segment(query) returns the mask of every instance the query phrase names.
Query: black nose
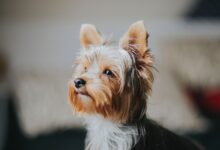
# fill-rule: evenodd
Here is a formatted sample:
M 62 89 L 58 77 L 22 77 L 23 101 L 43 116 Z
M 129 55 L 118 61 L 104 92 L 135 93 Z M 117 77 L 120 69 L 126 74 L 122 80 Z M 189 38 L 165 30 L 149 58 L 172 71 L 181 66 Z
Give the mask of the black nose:
M 86 81 L 82 79 L 78 78 L 74 80 L 75 87 L 78 88 L 79 88 L 85 85 L 86 83 Z

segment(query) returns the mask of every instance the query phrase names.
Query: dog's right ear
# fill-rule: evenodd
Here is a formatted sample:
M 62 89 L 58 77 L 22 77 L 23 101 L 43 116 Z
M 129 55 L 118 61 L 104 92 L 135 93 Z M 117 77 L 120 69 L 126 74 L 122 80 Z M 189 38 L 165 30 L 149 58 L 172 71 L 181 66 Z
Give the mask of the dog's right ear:
M 96 29 L 94 25 L 88 24 L 83 24 L 81 25 L 80 36 L 80 41 L 81 45 L 85 48 L 87 48 L 92 45 L 99 45 L 103 44 L 103 40 L 102 38 Z
M 139 21 L 137 22 L 136 22 L 131 25 L 130 26 L 128 30 L 121 39 L 120 41 L 120 45 L 123 49 L 128 50 L 133 46 L 141 55 L 142 56 L 144 56 L 145 53 L 148 49 L 148 34 L 145 28 L 143 21 Z

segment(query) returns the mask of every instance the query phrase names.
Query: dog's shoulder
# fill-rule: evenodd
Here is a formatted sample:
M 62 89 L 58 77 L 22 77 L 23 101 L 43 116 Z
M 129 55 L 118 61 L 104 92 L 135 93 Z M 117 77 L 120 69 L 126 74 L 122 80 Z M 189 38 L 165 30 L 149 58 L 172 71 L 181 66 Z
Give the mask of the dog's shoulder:
M 180 136 L 164 128 L 153 121 L 148 119 L 144 119 L 144 120 L 141 124 L 142 128 L 145 130 L 144 134 L 139 141 L 132 150 L 201 150 L 197 144 L 193 141 L 186 137 Z

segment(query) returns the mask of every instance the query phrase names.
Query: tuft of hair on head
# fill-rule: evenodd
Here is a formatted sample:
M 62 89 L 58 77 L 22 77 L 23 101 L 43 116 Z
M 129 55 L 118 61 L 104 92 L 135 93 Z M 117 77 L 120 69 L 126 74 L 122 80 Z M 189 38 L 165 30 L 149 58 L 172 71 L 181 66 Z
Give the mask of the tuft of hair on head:
M 120 40 L 120 47 L 127 51 L 130 55 L 132 59 L 132 65 L 131 69 L 128 73 L 127 78 L 129 86 L 131 87 L 132 97 L 130 112 L 130 119 L 129 119 L 131 122 L 142 118 L 145 116 L 147 105 L 147 99 L 151 92 L 153 80 L 154 80 L 153 73 L 153 57 L 148 47 L 148 38 L 149 36 L 145 28 L 143 21 L 139 21 L 134 23 L 128 28 L 128 30 Z

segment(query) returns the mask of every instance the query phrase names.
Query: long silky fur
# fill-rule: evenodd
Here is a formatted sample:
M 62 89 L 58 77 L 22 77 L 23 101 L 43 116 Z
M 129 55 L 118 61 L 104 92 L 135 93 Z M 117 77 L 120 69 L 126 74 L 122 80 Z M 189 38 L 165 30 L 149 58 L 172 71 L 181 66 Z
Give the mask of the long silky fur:
M 150 53 L 150 50 L 147 49 L 143 55 L 138 51 L 138 46 L 136 45 L 130 44 L 127 50 L 130 55 L 132 62 L 132 66 L 128 72 L 127 75 L 128 86 L 130 86 L 132 91 L 132 99 L 131 103 L 132 106 L 130 110 L 130 122 L 137 122 L 142 119 L 145 115 L 147 107 L 147 100 L 149 95 L 150 95 L 152 88 L 152 84 L 154 79 L 152 69 L 153 71 L 153 67 L 152 62 L 153 57 Z

